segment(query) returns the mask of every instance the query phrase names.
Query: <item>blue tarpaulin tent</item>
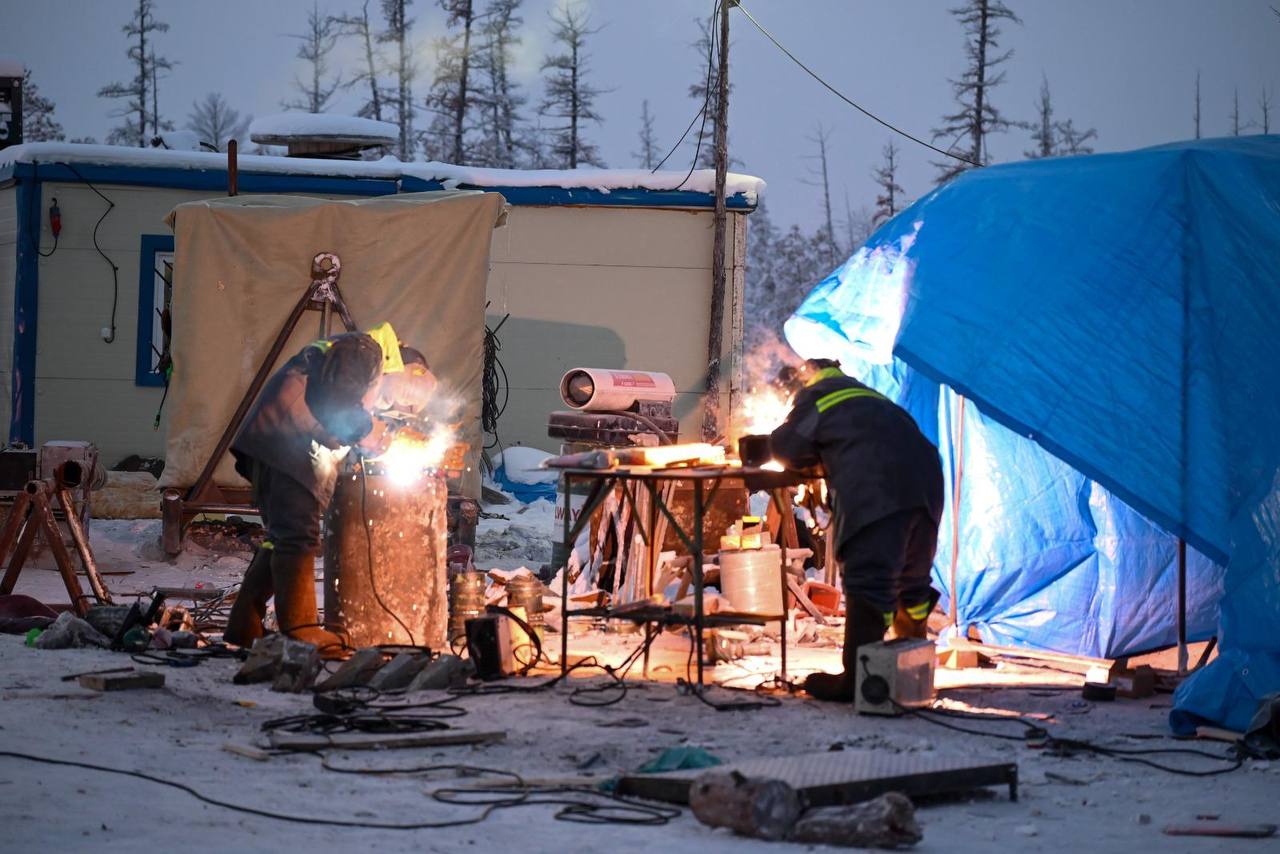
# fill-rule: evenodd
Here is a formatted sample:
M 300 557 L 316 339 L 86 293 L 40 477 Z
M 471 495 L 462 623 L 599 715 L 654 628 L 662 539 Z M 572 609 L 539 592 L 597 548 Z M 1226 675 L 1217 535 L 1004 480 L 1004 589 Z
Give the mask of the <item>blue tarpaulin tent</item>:
M 953 491 L 934 574 L 949 598 L 952 543 L 957 541 L 955 594 L 961 625 L 976 625 L 986 640 L 1111 657 L 1170 644 L 1175 640 L 1177 537 L 1188 542 L 1188 626 L 1191 639 L 1219 636 L 1220 656 L 1185 682 L 1175 696 L 1174 728 L 1184 729 L 1200 717 L 1242 730 L 1264 694 L 1280 690 L 1280 136 L 1178 143 L 1133 152 L 1024 162 L 974 170 L 924 197 L 878 230 L 858 252 L 816 288 L 785 326 L 787 341 L 802 356 L 833 356 L 905 405 L 939 442 Z

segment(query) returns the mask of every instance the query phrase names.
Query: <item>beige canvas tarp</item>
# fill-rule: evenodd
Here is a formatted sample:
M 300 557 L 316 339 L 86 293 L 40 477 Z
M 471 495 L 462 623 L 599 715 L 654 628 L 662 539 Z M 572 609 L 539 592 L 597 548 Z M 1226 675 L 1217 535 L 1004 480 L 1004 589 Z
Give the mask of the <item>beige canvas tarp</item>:
M 188 487 L 194 483 L 289 314 L 310 283 L 311 262 L 318 252 L 336 252 L 342 264 L 339 287 L 355 322 L 362 329 L 390 320 L 403 342 L 423 351 L 441 382 L 442 392 L 459 398 L 463 440 L 471 446 L 463 492 L 478 498 L 485 297 L 493 229 L 502 223 L 507 206 L 499 193 L 437 192 L 347 201 L 281 196 L 243 196 L 181 204 L 167 218 L 175 233 L 172 352 L 174 368 L 167 404 L 169 419 L 163 486 Z M 279 361 L 286 360 L 319 335 L 320 312 L 305 311 Z M 221 486 L 244 486 L 228 453 L 213 478 Z M 343 331 L 340 319 L 334 317 L 334 332 Z

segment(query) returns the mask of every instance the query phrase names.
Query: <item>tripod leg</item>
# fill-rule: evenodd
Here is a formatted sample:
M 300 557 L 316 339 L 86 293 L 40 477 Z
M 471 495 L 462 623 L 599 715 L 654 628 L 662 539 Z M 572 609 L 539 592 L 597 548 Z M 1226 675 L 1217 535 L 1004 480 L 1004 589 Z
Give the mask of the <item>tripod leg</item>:
M 18 494 L 6 519 L 3 529 L 0 533 L 0 562 L 8 556 L 23 529 L 30 510 L 30 498 L 24 490 Z M 0 595 L 7 595 L 11 593 L 21 568 L 21 562 L 13 559 L 0 584 Z
M 58 489 L 55 494 L 58 502 L 64 512 L 72 540 L 95 598 L 101 603 L 110 604 L 112 600 L 104 581 L 99 572 L 83 526 L 80 519 L 74 512 L 74 504 L 71 494 L 65 489 Z
M 33 497 L 32 502 L 34 506 L 32 521 L 37 523 L 43 531 L 67 591 L 72 600 L 72 608 L 78 616 L 83 617 L 88 610 L 87 598 L 80 586 L 71 557 L 64 542 L 45 489 L 41 489 Z

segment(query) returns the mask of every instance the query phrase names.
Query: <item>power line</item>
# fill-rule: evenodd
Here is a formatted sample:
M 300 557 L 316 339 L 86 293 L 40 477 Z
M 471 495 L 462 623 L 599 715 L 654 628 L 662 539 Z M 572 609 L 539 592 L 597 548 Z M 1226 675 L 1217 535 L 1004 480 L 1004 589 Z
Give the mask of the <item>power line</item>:
M 983 165 L 967 158 L 939 148 L 914 136 L 883 119 L 858 104 L 835 88 L 806 65 L 782 44 L 764 27 L 756 20 L 742 3 L 730 1 L 741 11 L 751 23 L 779 49 L 798 66 L 829 91 L 849 105 L 886 128 L 916 143 L 937 153 L 975 167 L 980 167 Z

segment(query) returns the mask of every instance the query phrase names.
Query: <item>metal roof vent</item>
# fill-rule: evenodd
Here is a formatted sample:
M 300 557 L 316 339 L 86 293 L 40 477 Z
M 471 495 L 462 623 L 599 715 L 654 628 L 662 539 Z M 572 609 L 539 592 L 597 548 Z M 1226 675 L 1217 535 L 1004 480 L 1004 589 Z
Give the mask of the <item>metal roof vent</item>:
M 351 116 L 291 112 L 257 118 L 250 124 L 249 133 L 252 141 L 262 145 L 285 145 L 288 156 L 331 159 L 357 159 L 361 151 L 371 148 L 394 145 L 399 140 L 399 127 L 395 124 Z

